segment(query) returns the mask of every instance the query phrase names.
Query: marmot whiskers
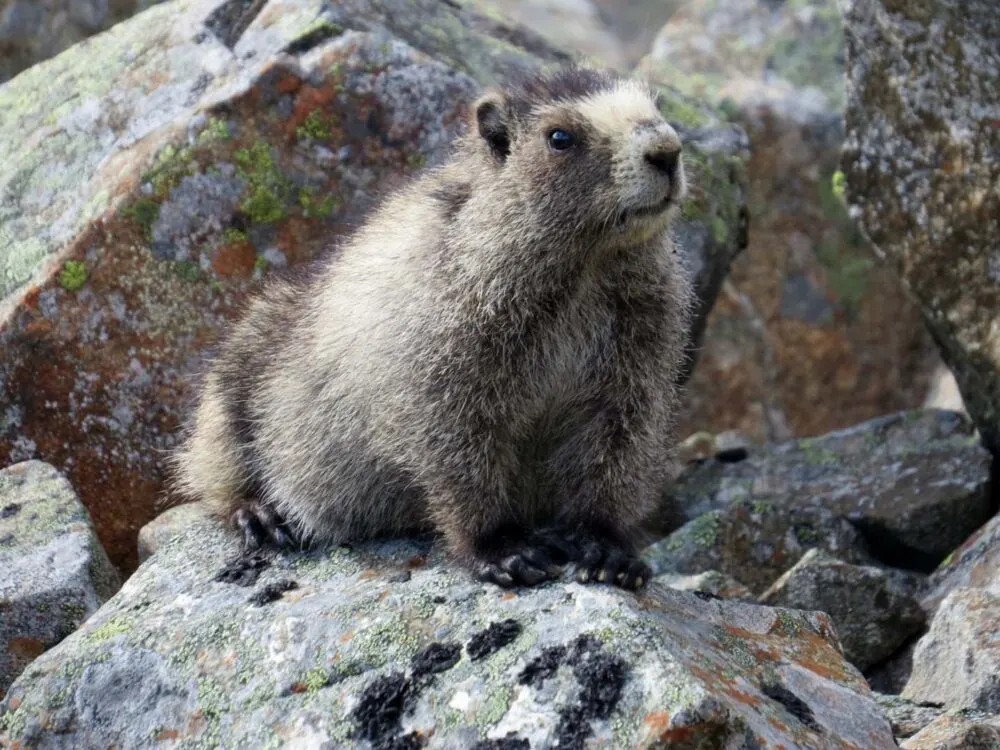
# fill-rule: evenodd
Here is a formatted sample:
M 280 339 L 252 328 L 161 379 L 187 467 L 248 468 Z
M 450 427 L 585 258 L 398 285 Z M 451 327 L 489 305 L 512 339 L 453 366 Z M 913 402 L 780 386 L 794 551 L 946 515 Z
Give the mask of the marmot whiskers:
M 678 372 L 683 363 L 692 297 L 690 278 L 668 233 L 671 216 L 686 192 L 680 139 L 660 114 L 649 87 L 605 71 L 573 67 L 529 76 L 479 98 L 451 159 L 389 197 L 310 279 L 274 281 L 256 299 L 225 341 L 209 371 L 189 435 L 175 458 L 178 490 L 211 506 L 245 536 L 246 544 L 338 543 L 424 530 L 440 532 L 450 552 L 483 579 L 503 586 L 530 585 L 556 576 L 564 563 L 575 562 L 579 578 L 640 588 L 650 571 L 637 557 L 636 534 L 661 497 L 672 455 Z

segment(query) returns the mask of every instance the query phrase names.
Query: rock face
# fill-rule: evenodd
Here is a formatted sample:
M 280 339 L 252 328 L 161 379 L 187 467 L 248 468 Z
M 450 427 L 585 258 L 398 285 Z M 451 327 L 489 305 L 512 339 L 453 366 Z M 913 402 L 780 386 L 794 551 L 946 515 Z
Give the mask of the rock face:
M 0 84 L 32 65 L 55 55 L 72 45 L 162 0 L 0 0 Z
M 993 452 L 1000 450 L 1000 297 L 1000 252 L 995 241 L 1000 234 L 1000 103 L 1000 19 L 991 0 L 930 0 L 921 3 L 843 0 L 847 39 L 847 135 L 842 162 L 847 181 L 846 195 L 853 214 L 876 247 L 896 267 L 919 304 L 929 328 L 955 376 L 968 409 Z
M 994 517 L 975 533 L 946 559 L 930 578 L 928 591 L 922 602 L 925 609 L 929 612 L 935 612 L 942 599 L 953 590 L 969 587 L 984 589 L 992 594 L 1000 596 L 1000 515 Z
M 980 714 L 973 712 L 956 712 L 942 716 L 924 728 L 901 745 L 904 750 L 993 750 L 1000 747 L 1000 717 Z
M 890 573 L 879 568 L 846 564 L 813 548 L 795 566 L 773 584 L 759 599 L 763 604 L 798 609 L 816 609 L 831 615 L 847 659 L 860 669 L 864 670 L 893 654 L 896 649 L 924 625 L 925 615 L 918 601 L 907 588 Z
M 915 648 L 911 675 L 902 693 L 903 697 L 918 701 L 940 701 L 950 708 L 968 708 L 1000 715 L 1000 643 L 997 638 L 997 624 L 1000 620 L 1000 596 L 981 589 L 963 588 L 952 592 L 941 601 L 927 634 L 922 637 Z
M 202 357 L 250 290 L 268 273 L 310 261 L 358 222 L 372 202 L 420 167 L 441 161 L 463 123 L 466 102 L 505 71 L 568 59 L 533 32 L 471 7 L 428 0 L 294 1 L 176 0 L 156 6 L 28 71 L 0 88 L 0 131 L 26 137 L 0 139 L 0 455 L 0 464 L 40 457 L 66 473 L 78 491 L 113 562 L 128 571 L 136 565 L 136 531 L 153 516 L 163 490 L 164 452 L 172 446 Z M 694 190 L 678 235 L 698 275 L 702 322 L 742 240 L 747 142 L 742 130 L 701 109 L 697 124 L 678 122 L 699 188 Z M 668 115 L 682 98 L 667 92 Z
M 711 316 L 700 361 L 689 388 L 688 411 L 682 425 L 687 432 L 738 429 L 756 443 L 820 434 L 923 403 L 939 359 L 915 308 L 892 269 L 880 264 L 849 217 L 841 198 L 837 172 L 843 133 L 843 38 L 836 0 L 767 3 L 760 0 L 691 0 L 675 13 L 661 31 L 641 68 L 652 76 L 698 98 L 718 103 L 749 132 L 753 148 L 750 164 L 750 246 L 737 260 Z
M 538 589 L 507 592 L 474 581 L 421 542 L 403 541 L 226 565 L 234 543 L 214 525 L 189 515 L 187 533 L 163 545 L 84 628 L 34 662 L 11 688 L 0 710 L 0 743 L 37 747 L 141 746 L 159 740 L 232 746 L 352 744 L 365 739 L 380 747 L 554 747 L 581 747 L 588 740 L 609 747 L 758 747 L 894 748 L 890 728 L 859 673 L 842 659 L 826 615 L 715 601 L 654 585 L 639 597 L 613 588 L 557 582 Z
M 29 461 L 0 470 L 0 697 L 30 661 L 73 632 L 119 588 L 119 580 L 96 536 L 87 513 L 67 481 L 52 467 L 37 461 Z
M 990 486 L 991 455 L 982 447 L 968 420 L 958 413 L 941 411 L 914 411 L 889 415 L 817 438 L 803 439 L 752 450 L 744 461 L 734 462 L 712 459 L 690 467 L 679 480 L 666 504 L 670 511 L 692 519 L 715 510 L 726 513 L 739 502 L 765 509 L 769 503 L 782 508 L 818 508 L 848 519 L 861 533 L 871 554 L 883 563 L 927 573 L 989 518 L 993 510 Z M 745 568 L 760 564 L 767 554 L 762 558 L 746 558 Z M 714 543 L 714 533 L 704 535 L 706 547 Z M 741 579 L 736 568 L 722 571 Z

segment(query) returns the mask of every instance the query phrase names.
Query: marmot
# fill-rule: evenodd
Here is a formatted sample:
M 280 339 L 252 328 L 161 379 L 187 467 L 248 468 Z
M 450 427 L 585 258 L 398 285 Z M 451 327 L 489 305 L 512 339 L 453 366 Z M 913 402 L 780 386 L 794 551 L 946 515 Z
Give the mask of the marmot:
M 639 527 L 657 505 L 668 474 L 693 295 L 690 275 L 671 239 L 669 223 L 686 191 L 680 138 L 659 112 L 657 98 L 647 85 L 602 69 L 576 66 L 524 76 L 480 96 L 448 162 L 425 173 L 378 205 L 359 230 L 308 279 L 275 281 L 265 287 L 227 337 L 210 367 L 189 433 L 175 458 L 178 490 L 205 502 L 242 533 L 246 544 L 335 544 L 426 530 L 440 532 L 449 551 L 482 579 L 503 586 L 535 584 L 558 575 L 563 564 L 575 562 L 579 578 L 639 588 L 650 574 L 636 554 Z

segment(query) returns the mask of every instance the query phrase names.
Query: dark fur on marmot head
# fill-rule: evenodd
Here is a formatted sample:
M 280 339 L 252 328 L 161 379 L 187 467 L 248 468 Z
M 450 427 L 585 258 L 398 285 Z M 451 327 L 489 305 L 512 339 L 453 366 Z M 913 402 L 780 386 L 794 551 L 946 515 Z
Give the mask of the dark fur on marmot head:
M 669 220 L 685 189 L 679 137 L 661 117 L 653 94 L 642 84 L 602 70 L 570 68 L 526 77 L 484 95 L 472 106 L 468 131 L 457 142 L 452 159 L 390 196 L 313 278 L 269 283 L 223 344 L 208 375 L 188 437 L 175 460 L 179 491 L 207 502 L 248 541 L 335 543 L 431 529 L 441 534 L 450 552 L 484 579 L 503 585 L 536 583 L 555 576 L 562 562 L 576 562 L 581 580 L 601 580 L 632 588 L 643 584 L 649 570 L 635 555 L 640 526 L 657 505 L 672 457 L 674 420 L 678 407 L 677 375 L 683 363 L 692 295 L 689 278 L 669 235 Z

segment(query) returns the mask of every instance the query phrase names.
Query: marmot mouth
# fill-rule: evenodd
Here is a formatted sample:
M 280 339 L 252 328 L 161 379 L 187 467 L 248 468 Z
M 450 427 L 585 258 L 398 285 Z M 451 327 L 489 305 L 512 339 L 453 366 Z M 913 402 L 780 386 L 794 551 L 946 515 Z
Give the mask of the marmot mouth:
M 668 209 L 672 203 L 672 195 L 667 195 L 664 199 L 654 204 L 637 208 L 631 208 L 623 209 L 619 214 L 616 223 L 623 224 L 633 219 L 646 217 L 656 215 L 662 213 Z

